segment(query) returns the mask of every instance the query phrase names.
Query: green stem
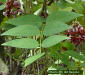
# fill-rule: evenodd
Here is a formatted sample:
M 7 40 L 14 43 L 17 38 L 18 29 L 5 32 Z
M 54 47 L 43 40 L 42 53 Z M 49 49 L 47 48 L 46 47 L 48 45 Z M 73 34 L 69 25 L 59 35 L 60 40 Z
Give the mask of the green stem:
M 43 21 L 42 26 L 42 27 L 40 31 L 40 53 L 42 49 L 42 42 L 44 37 L 43 36 L 43 31 L 46 24 L 45 24 L 44 23 Z M 46 20 L 45 22 L 46 23 Z
M 40 52 L 41 54 L 42 46 L 42 29 L 40 32 Z

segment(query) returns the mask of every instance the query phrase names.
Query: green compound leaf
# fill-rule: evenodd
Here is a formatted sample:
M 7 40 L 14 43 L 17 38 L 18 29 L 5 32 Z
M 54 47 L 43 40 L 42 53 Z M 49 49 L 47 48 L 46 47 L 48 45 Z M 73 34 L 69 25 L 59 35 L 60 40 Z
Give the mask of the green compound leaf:
M 40 58 L 41 57 L 46 53 L 40 53 L 38 54 L 37 54 L 28 58 L 24 61 L 25 65 L 23 66 L 25 67 L 29 65 Z
M 78 53 L 72 50 L 67 50 L 69 51 L 65 52 L 66 54 L 75 58 L 81 61 L 85 61 L 85 56 L 81 55 Z
M 45 39 L 42 43 L 42 47 L 46 48 L 49 47 L 50 47 L 59 43 L 64 40 L 69 39 L 71 38 L 65 36 L 59 35 L 53 35 L 55 36 L 51 36 Z
M 47 22 L 47 23 L 44 30 L 43 34 L 46 36 L 49 36 L 62 32 L 71 28 L 71 26 L 69 26 L 66 24 L 62 22 L 56 21 L 50 21 L 52 22 Z
M 7 42 L 3 44 L 2 45 L 14 47 L 19 48 L 26 48 L 30 49 L 33 48 L 37 48 L 39 45 L 37 41 L 33 39 L 25 38 L 21 38 L 23 39 L 17 39 Z
M 42 25 L 41 18 L 38 16 L 36 16 L 32 14 L 30 15 L 25 15 L 15 18 L 8 20 L 6 23 L 12 24 L 16 26 L 23 25 L 34 25 L 40 27 L 41 23 Z
M 23 26 L 18 26 L 7 31 L 0 35 L 6 35 L 17 36 L 21 36 L 25 37 L 30 36 L 35 36 L 40 34 L 40 33 L 39 29 L 35 26 L 29 25 L 21 25 Z
M 76 18 L 84 15 L 76 13 L 64 11 L 58 11 L 53 13 L 49 16 L 48 15 L 47 21 L 50 22 L 55 20 L 58 21 L 67 22 L 71 21 Z

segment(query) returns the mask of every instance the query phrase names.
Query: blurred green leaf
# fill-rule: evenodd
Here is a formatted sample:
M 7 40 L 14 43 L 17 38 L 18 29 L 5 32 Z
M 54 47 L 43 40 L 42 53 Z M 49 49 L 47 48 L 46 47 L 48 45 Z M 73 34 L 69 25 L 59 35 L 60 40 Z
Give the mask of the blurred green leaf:
M 62 32 L 71 28 L 71 26 L 69 26 L 66 24 L 62 22 L 54 21 L 49 22 L 51 21 L 47 21 L 47 23 L 44 29 L 43 34 L 46 36 L 48 36 L 56 34 Z
M 59 43 L 64 40 L 69 39 L 71 38 L 65 36 L 59 35 L 53 35 L 55 36 L 51 36 L 45 39 L 42 43 L 42 47 L 46 48 L 49 47 L 50 47 Z
M 48 9 L 48 14 L 50 14 L 58 10 L 59 10 L 59 8 L 56 3 L 54 3 L 52 4 L 46 8 Z
M 0 6 L 0 10 L 2 10 L 6 7 L 5 6 L 4 4 Z
M 74 70 L 78 68 L 76 67 L 74 62 L 72 62 L 69 60 L 69 56 L 65 54 L 61 54 L 61 58 L 62 62 L 68 66 L 70 70 L 71 68 L 71 70 L 74 69 Z
M 16 18 L 9 19 L 6 23 L 12 24 L 16 26 L 23 25 L 34 25 L 38 27 L 41 27 L 42 23 L 41 18 L 38 16 L 36 16 L 32 14 L 28 15 L 24 15 Z
M 29 25 L 21 25 L 23 26 L 18 26 L 7 31 L 1 34 L 2 35 L 6 35 L 17 36 L 21 36 L 25 37 L 30 36 L 35 36 L 40 34 L 40 33 L 39 29 L 35 26 Z
M 17 39 L 7 42 L 3 44 L 2 45 L 14 47 L 19 48 L 29 48 L 29 49 L 33 48 L 37 48 L 39 45 L 37 41 L 32 39 L 27 38 L 23 38 L 21 39 Z
M 23 66 L 25 67 L 31 64 L 35 61 L 37 60 L 45 54 L 46 53 L 39 53 L 35 55 L 28 58 L 24 61 L 25 65 Z
M 79 60 L 80 61 L 85 61 L 85 56 L 81 55 L 75 51 L 71 50 L 69 50 L 64 53 L 75 58 Z
M 59 21 L 66 22 L 67 22 L 71 21 L 76 18 L 84 15 L 72 12 L 62 11 L 57 11 L 51 14 L 50 15 L 49 17 L 48 15 L 47 22 Z
M 19 59 L 19 55 L 20 56 L 23 54 L 24 50 L 19 49 L 15 49 L 17 50 L 13 53 L 13 58 L 15 59 Z
M 5 0 L 1 0 L 1 2 L 5 3 L 7 1 Z
M 85 63 L 80 63 L 80 66 L 84 68 L 85 70 Z
M 71 42 L 67 40 L 67 41 L 62 42 L 62 44 L 61 45 L 66 48 L 68 49 L 66 50 L 74 50 L 75 48 L 75 47 Z

